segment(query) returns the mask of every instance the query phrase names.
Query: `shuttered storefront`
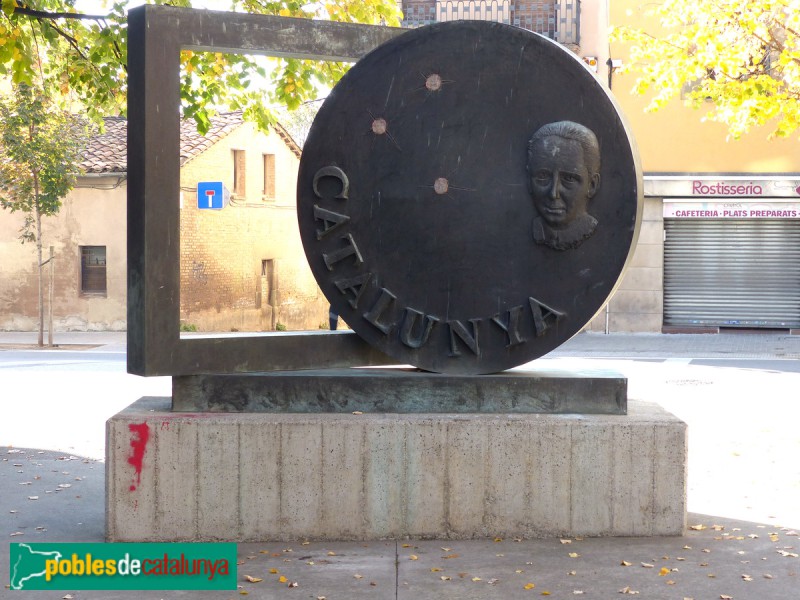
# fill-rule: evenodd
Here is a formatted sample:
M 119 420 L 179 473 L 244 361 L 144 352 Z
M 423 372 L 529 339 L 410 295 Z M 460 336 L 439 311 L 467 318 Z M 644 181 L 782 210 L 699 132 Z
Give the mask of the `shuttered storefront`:
M 665 218 L 664 265 L 664 325 L 669 326 L 708 326 L 731 327 L 800 328 L 800 219 Z

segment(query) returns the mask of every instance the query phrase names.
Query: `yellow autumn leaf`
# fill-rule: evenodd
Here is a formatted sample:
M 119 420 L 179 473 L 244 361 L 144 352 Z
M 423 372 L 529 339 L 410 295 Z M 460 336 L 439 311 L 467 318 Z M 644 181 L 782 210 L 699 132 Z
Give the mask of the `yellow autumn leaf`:
M 533 583 L 527 583 L 524 587 L 525 590 L 530 590 L 535 588 L 535 584 Z
M 494 539 L 494 542 L 499 543 L 497 542 L 501 542 L 503 541 L 502 538 L 497 537 L 497 538 Z
M 440 568 L 435 567 L 431 568 L 431 572 L 439 572 L 443 569 Z
M 279 12 L 279 16 L 286 17 L 290 16 L 291 13 L 290 12 L 287 8 L 281 8 Z
M 548 591 L 545 590 L 541 592 L 541 595 L 546 596 L 548 596 L 552 594 Z
M 575 552 L 571 552 L 573 553 L 569 553 L 569 557 L 572 558 L 576 558 L 580 557 L 580 554 Z
M 279 583 L 286 583 L 288 580 L 285 576 L 281 575 L 279 578 Z
M 670 573 L 670 569 L 666 567 L 662 567 L 659 572 L 659 576 L 665 576 Z
M 476 576 L 477 577 L 473 577 L 472 580 L 474 582 L 482 581 L 482 579 L 481 578 Z
M 279 573 L 278 569 L 274 568 L 271 568 L 269 572 L 271 573 L 269 574 L 277 574 Z
M 244 578 L 249 582 L 253 583 L 257 583 L 263 581 L 263 579 L 262 578 L 254 577 L 249 575 L 245 575 Z
M 701 531 L 706 529 L 707 528 L 706 526 L 702 524 L 697 524 L 699 525 L 693 525 L 689 527 L 690 530 Z
M 409 560 L 416 561 L 414 560 L 418 560 L 418 556 L 413 554 L 409 556 Z

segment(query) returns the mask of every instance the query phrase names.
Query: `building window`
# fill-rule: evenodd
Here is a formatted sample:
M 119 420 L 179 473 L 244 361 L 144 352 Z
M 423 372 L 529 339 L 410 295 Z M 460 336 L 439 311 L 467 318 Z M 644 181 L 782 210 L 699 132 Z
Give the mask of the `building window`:
M 275 178 L 275 154 L 264 154 L 263 157 L 264 181 L 263 194 L 265 200 L 275 200 L 276 191 Z
M 237 196 L 243 197 L 246 195 L 245 158 L 245 150 L 233 150 L 233 194 Z
M 106 273 L 106 246 L 81 246 L 81 294 L 104 295 L 107 293 Z

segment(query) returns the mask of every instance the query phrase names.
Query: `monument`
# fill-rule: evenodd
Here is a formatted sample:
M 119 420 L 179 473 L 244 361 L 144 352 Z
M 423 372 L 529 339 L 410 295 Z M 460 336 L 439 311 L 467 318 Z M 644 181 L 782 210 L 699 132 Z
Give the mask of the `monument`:
M 656 406 L 628 400 L 626 381 L 616 373 L 558 370 L 531 363 L 579 332 L 612 295 L 633 252 L 641 218 L 641 174 L 635 146 L 611 97 L 576 57 L 550 40 L 519 28 L 478 21 L 443 23 L 406 32 L 383 28 L 147 6 L 130 11 L 129 372 L 173 377 L 173 398 L 144 398 L 109 421 L 107 534 L 110 540 L 189 540 L 366 539 L 410 536 L 441 537 L 680 534 L 685 524 L 685 425 Z M 298 182 L 298 225 L 311 269 L 333 308 L 354 331 L 185 339 L 177 335 L 177 204 L 177 114 L 157 108 L 177 101 L 179 49 L 252 52 L 331 59 L 360 58 L 322 106 L 306 142 Z

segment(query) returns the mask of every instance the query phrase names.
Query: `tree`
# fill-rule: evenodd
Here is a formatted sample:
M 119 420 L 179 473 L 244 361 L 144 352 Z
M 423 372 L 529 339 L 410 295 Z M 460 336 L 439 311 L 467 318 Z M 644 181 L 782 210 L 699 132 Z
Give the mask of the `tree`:
M 0 74 L 10 75 L 15 83 L 41 81 L 53 96 L 75 97 L 83 104 L 88 115 L 98 122 L 102 116 L 125 114 L 127 85 L 126 68 L 127 59 L 126 14 L 127 0 L 118 0 L 112 3 L 106 15 L 77 14 L 73 0 L 2 0 L 0 19 Z M 277 104 L 295 108 L 316 96 L 318 86 L 331 86 L 347 71 L 345 65 L 293 59 L 279 60 L 269 72 L 262 58 L 218 53 L 183 51 L 181 55 L 182 71 L 181 95 L 184 115 L 195 120 L 201 133 L 206 133 L 216 107 L 244 111 L 245 117 L 266 128 L 273 118 L 269 105 Z M 328 0 L 324 3 L 308 0 L 231 0 L 231 9 L 262 14 L 376 24 L 399 25 L 400 12 L 394 0 Z M 262 77 L 270 82 L 270 91 L 251 89 L 251 82 Z M 156 3 L 191 7 L 191 0 L 156 0 Z
M 70 113 L 56 109 L 40 89 L 21 84 L 15 87 L 13 95 L 0 99 L 0 207 L 25 213 L 24 224 L 19 233 L 22 243 L 31 241 L 36 243 L 38 271 L 38 302 L 39 324 L 38 345 L 43 346 L 44 312 L 42 273 L 43 265 L 42 218 L 57 213 L 63 199 L 74 185 L 84 147 L 88 136 L 86 125 Z
M 738 138 L 754 126 L 768 125 L 773 137 L 785 137 L 800 128 L 800 0 L 710 0 L 704 3 L 693 0 L 666 0 L 651 6 L 645 13 L 657 19 L 661 30 L 654 34 L 638 28 L 616 27 L 611 40 L 629 42 L 630 56 L 622 70 L 636 73 L 634 91 L 639 94 L 654 93 L 647 109 L 656 110 L 678 96 L 695 108 L 709 107 L 708 119 L 724 123 L 733 137 Z

